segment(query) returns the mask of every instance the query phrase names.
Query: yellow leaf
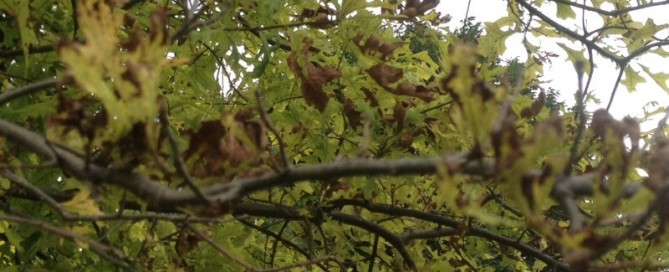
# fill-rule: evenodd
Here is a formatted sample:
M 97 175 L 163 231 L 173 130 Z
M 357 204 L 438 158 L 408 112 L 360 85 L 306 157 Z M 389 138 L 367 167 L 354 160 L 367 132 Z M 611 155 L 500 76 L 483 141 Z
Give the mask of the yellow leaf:
M 103 213 L 99 208 L 94 200 L 90 196 L 90 190 L 86 187 L 82 187 L 78 193 L 69 201 L 61 203 L 61 206 L 67 211 L 75 214 L 88 215 L 102 215 Z

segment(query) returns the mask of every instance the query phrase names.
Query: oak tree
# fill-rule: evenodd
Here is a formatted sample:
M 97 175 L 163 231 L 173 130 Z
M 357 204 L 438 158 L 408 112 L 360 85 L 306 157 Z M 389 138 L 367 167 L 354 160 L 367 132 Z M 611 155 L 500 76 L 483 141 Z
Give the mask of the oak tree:
M 666 7 L 669 1 L 571 0 L 507 0 L 507 15 L 490 23 L 471 18 L 450 23 L 449 6 L 436 0 L 320 0 L 298 1 L 246 0 L 113 0 L 7 0 L 0 2 L 0 264 L 10 271 L 37 270 L 62 271 L 304 271 L 587 271 L 666 268 L 668 259 L 669 151 L 665 123 L 668 113 L 659 102 L 644 109 L 646 117 L 615 119 L 608 111 L 620 83 L 631 90 L 648 78 L 667 91 L 666 73 L 652 71 L 638 57 L 666 58 L 669 41 L 661 35 L 668 25 L 636 20 L 630 13 Z M 597 68 L 596 57 L 615 64 L 619 72 L 610 100 L 594 112 L 585 108 L 597 104 L 590 82 Z M 566 59 L 575 68 L 559 76 L 579 82 L 570 90 L 557 90 L 543 80 L 545 65 Z M 508 37 L 520 35 L 526 56 L 504 59 Z M 540 46 L 541 39 L 556 39 L 561 49 L 558 53 Z M 665 117 L 652 129 L 642 130 L 640 124 L 656 116 Z M 597 17 L 598 28 L 587 27 L 576 18 Z M 563 102 L 557 92 L 573 93 L 575 103 Z

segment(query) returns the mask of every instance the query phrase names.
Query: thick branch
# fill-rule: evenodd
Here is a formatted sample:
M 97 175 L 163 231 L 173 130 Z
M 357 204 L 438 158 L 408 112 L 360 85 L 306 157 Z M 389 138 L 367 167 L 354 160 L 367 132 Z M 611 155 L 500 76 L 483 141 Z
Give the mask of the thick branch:
M 354 159 L 340 162 L 310 165 L 292 168 L 288 171 L 280 173 L 269 173 L 260 177 L 242 178 L 231 182 L 215 184 L 200 190 L 214 202 L 225 203 L 232 201 L 251 193 L 281 186 L 291 185 L 298 182 L 357 176 L 385 176 L 424 175 L 435 174 L 439 167 L 446 166 L 450 168 L 458 169 L 460 173 L 469 175 L 488 176 L 492 175 L 494 162 L 490 161 L 467 162 L 466 157 L 460 154 L 455 154 L 440 157 L 390 160 Z M 140 197 L 150 204 L 156 206 L 175 207 L 189 205 L 203 205 L 202 199 L 193 192 L 176 190 L 168 187 L 141 174 L 115 170 L 96 164 L 89 164 L 80 156 L 65 148 L 50 144 L 43 136 L 4 120 L 0 119 L 0 133 L 16 141 L 34 151 L 51 159 L 57 159 L 61 168 L 82 179 L 89 180 L 95 183 L 116 185 L 126 189 Z M 567 180 L 573 180 L 574 192 L 592 193 L 591 175 L 582 177 L 572 177 Z M 631 189 L 625 191 L 632 193 L 638 190 L 638 186 L 630 185 Z

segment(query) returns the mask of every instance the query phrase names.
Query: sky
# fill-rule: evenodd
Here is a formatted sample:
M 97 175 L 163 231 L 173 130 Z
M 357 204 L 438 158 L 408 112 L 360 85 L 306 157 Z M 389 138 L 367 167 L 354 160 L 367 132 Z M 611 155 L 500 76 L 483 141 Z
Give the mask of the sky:
M 637 118 L 643 118 L 643 106 L 652 101 L 657 101 L 659 105 L 650 109 L 669 106 L 669 95 L 650 78 L 646 76 L 646 83 L 637 85 L 637 89 L 630 93 L 623 85 L 619 86 L 610 111 L 614 117 L 621 118 L 628 115 Z M 577 89 L 577 77 L 572 64 L 566 60 L 566 52 L 556 45 L 556 39 L 541 38 L 532 40 L 532 44 L 540 44 L 543 50 L 548 50 L 561 56 L 552 59 L 552 64 L 547 64 L 544 68 L 545 74 L 544 78 L 547 82 L 543 84 L 545 88 L 549 86 L 561 91 L 561 99 L 569 105 L 574 105 L 574 94 Z M 443 14 L 450 14 L 453 19 L 446 25 L 452 30 L 461 26 L 461 22 L 465 17 L 467 13 L 468 2 L 471 2 L 468 15 L 475 16 L 477 21 L 490 22 L 506 15 L 507 0 L 442 0 L 437 9 Z M 600 104 L 591 103 L 587 104 L 587 110 L 592 112 L 597 109 L 606 107 L 618 73 L 616 66 L 613 62 L 596 55 L 594 60 L 596 65 L 590 89 L 597 98 L 601 100 Z M 669 4 L 631 13 L 632 18 L 636 21 L 644 21 L 648 18 L 653 19 L 656 24 L 669 23 Z M 507 49 L 503 57 L 508 58 L 519 57 L 521 61 L 526 59 L 525 49 L 522 47 L 520 34 L 508 39 L 506 43 Z M 545 1 L 541 9 L 544 13 L 572 30 L 576 30 L 581 21 L 581 10 L 576 10 L 577 17 L 575 21 L 562 21 L 555 16 L 555 4 Z M 668 61 L 653 54 L 646 57 L 642 57 L 638 61 L 648 67 L 653 72 L 664 72 L 669 73 Z M 586 24 L 590 30 L 602 25 L 598 15 L 585 13 Z M 654 128 L 661 116 L 658 116 L 652 120 L 641 125 L 646 129 Z M 581 49 L 580 44 L 572 43 L 570 47 L 574 49 Z M 639 66 L 632 66 L 635 70 L 640 71 Z M 612 6 L 602 8 L 611 10 Z

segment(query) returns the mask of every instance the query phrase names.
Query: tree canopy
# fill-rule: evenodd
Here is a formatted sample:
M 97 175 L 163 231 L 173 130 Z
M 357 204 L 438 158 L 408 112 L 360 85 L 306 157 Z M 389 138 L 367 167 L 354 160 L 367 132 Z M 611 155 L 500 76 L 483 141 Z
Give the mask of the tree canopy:
M 452 29 L 447 5 L 436 0 L 288 0 L 153 0 L 9 0 L 0 2 L 0 265 L 10 271 L 588 271 L 639 269 L 655 270 L 669 267 L 669 149 L 663 100 L 646 109 L 646 117 L 615 119 L 608 111 L 620 83 L 632 91 L 648 78 L 667 91 L 669 74 L 651 71 L 638 57 L 667 58 L 666 24 L 635 20 L 632 13 L 667 7 L 669 1 L 585 0 L 507 0 L 507 15 L 491 23 L 467 18 Z M 601 110 L 588 111 L 586 106 L 598 104 L 590 83 L 597 68 L 596 57 L 615 63 L 619 73 L 609 101 L 600 103 Z M 579 82 L 569 90 L 554 89 L 543 80 L 545 65 L 566 59 L 575 68 L 560 75 Z M 520 34 L 526 56 L 506 60 L 507 38 Z M 545 49 L 538 41 L 548 38 L 559 40 L 560 52 Z M 589 16 L 601 23 L 594 29 L 575 19 Z M 656 116 L 661 121 L 646 132 L 639 125 Z M 573 93 L 575 103 L 561 101 L 559 93 Z

